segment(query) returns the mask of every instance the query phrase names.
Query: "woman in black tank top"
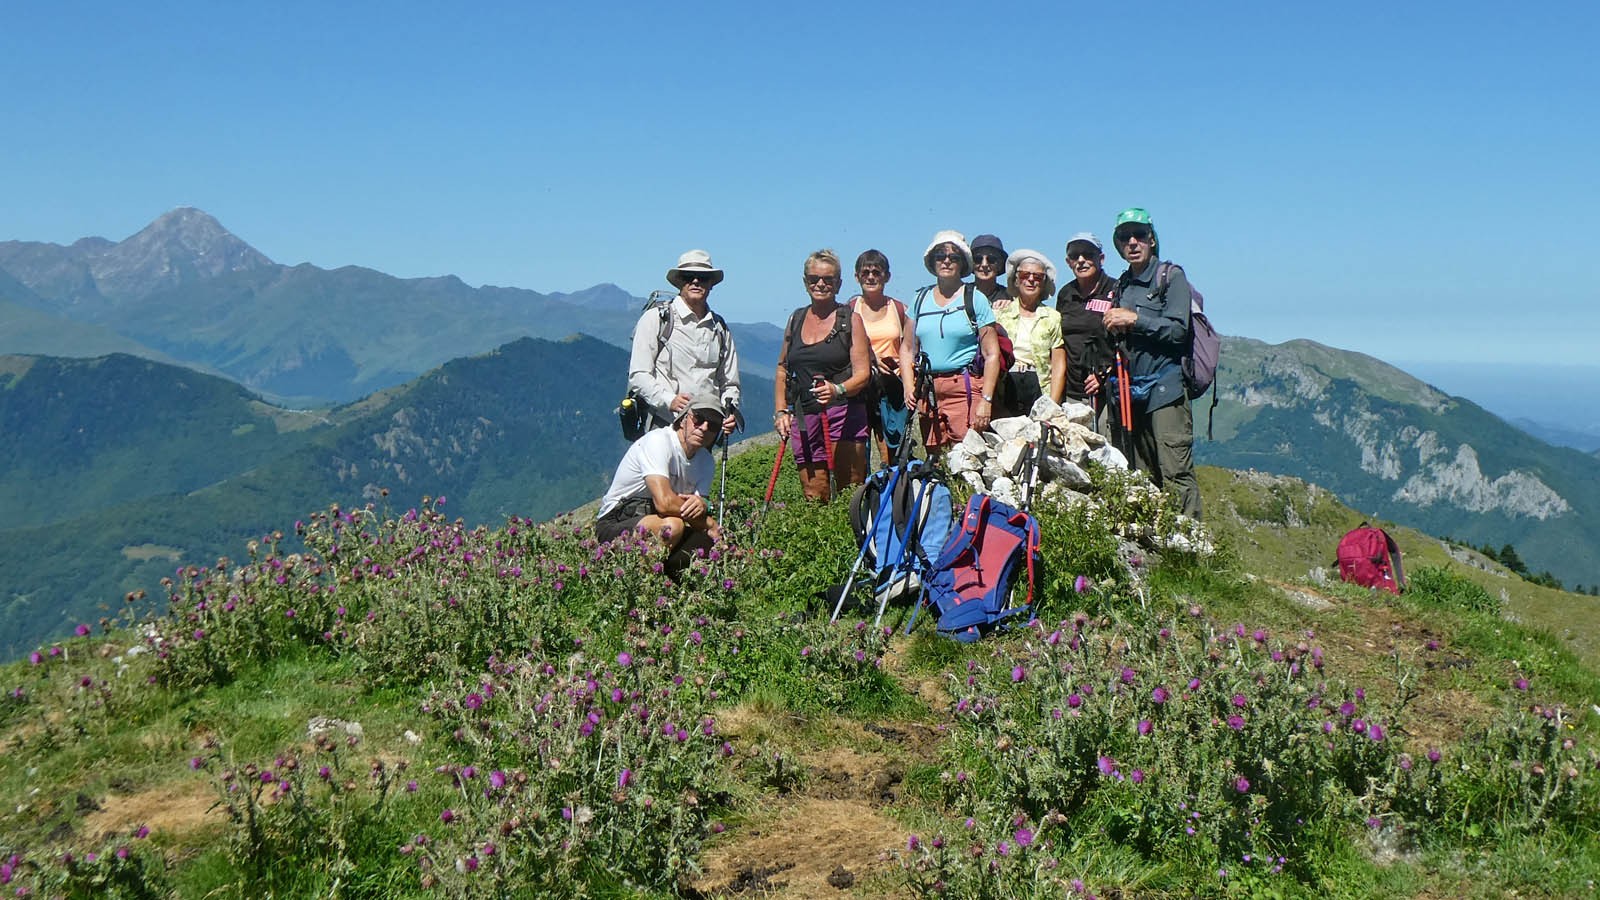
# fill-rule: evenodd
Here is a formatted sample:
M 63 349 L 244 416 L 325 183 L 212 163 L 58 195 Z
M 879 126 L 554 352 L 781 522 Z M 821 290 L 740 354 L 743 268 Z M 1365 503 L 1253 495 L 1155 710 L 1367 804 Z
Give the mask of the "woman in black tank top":
M 793 446 L 804 494 L 808 499 L 826 501 L 834 490 L 865 481 L 867 469 L 867 413 L 861 394 L 870 376 L 869 346 L 863 323 L 848 305 L 837 303 L 841 266 L 832 250 L 820 250 L 807 257 L 804 272 L 810 304 L 796 311 L 789 320 L 776 371 L 774 428 Z

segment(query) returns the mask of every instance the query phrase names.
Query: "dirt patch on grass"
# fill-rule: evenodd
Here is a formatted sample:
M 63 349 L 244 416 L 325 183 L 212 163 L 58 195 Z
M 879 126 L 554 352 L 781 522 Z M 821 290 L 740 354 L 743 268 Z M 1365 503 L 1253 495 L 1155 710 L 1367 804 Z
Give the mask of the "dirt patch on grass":
M 84 836 L 96 841 L 121 834 L 130 834 L 142 825 L 149 827 L 151 831 L 172 834 L 185 834 L 208 826 L 224 824 L 226 820 L 222 810 L 212 808 L 218 796 L 209 783 L 200 781 L 187 781 L 127 795 L 112 794 L 103 798 L 98 809 L 85 817 L 82 832 Z
M 806 798 L 782 804 L 773 814 L 727 835 L 727 840 L 708 849 L 703 858 L 704 874 L 692 883 L 692 890 L 705 897 L 761 896 L 801 900 L 848 897 L 869 878 L 883 878 L 896 868 L 888 852 L 904 843 L 906 830 L 862 800 Z M 896 896 L 876 891 L 876 896 Z

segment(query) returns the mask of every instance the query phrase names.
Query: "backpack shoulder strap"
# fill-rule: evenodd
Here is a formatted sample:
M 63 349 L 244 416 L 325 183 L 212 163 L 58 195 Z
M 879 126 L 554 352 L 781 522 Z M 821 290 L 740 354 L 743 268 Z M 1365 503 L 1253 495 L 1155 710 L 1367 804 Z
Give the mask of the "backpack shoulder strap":
M 800 331 L 806 309 L 803 307 L 796 310 L 791 316 L 786 327 L 785 335 L 786 347 L 791 354 L 800 338 Z M 787 360 L 787 353 L 785 359 Z
M 665 347 L 673 331 L 675 324 L 671 307 L 671 300 L 658 303 L 658 332 L 657 355 Z
M 971 282 L 964 285 L 963 294 L 963 301 L 964 307 L 970 326 L 975 333 L 979 330 L 976 321 L 974 299 L 975 286 Z
M 912 316 L 913 320 L 920 318 L 920 312 L 925 298 L 932 288 L 932 286 L 925 286 L 918 289 L 913 302 L 913 307 Z

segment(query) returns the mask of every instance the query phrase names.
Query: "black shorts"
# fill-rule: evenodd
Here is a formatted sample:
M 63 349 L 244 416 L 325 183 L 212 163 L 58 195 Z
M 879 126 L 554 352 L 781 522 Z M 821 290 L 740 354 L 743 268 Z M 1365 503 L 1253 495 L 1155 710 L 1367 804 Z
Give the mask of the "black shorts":
M 597 519 L 595 525 L 596 537 L 603 542 L 609 542 L 624 534 L 633 532 L 643 517 L 655 514 L 654 501 L 650 496 L 624 499 L 604 515 Z

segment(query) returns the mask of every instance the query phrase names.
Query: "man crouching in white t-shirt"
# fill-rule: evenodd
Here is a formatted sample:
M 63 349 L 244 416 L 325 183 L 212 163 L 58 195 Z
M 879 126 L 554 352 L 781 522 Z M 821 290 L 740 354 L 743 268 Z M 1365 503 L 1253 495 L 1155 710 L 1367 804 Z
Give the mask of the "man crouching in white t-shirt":
M 714 469 L 713 454 L 706 450 L 720 433 L 725 417 L 714 398 L 697 397 L 680 415 L 673 428 L 652 430 L 634 442 L 623 458 L 601 503 L 595 526 L 597 538 L 606 542 L 641 528 L 660 539 L 668 554 L 668 575 L 675 575 L 685 567 L 696 549 L 710 546 L 720 535 L 720 526 L 708 513 L 706 497 L 711 491 Z

